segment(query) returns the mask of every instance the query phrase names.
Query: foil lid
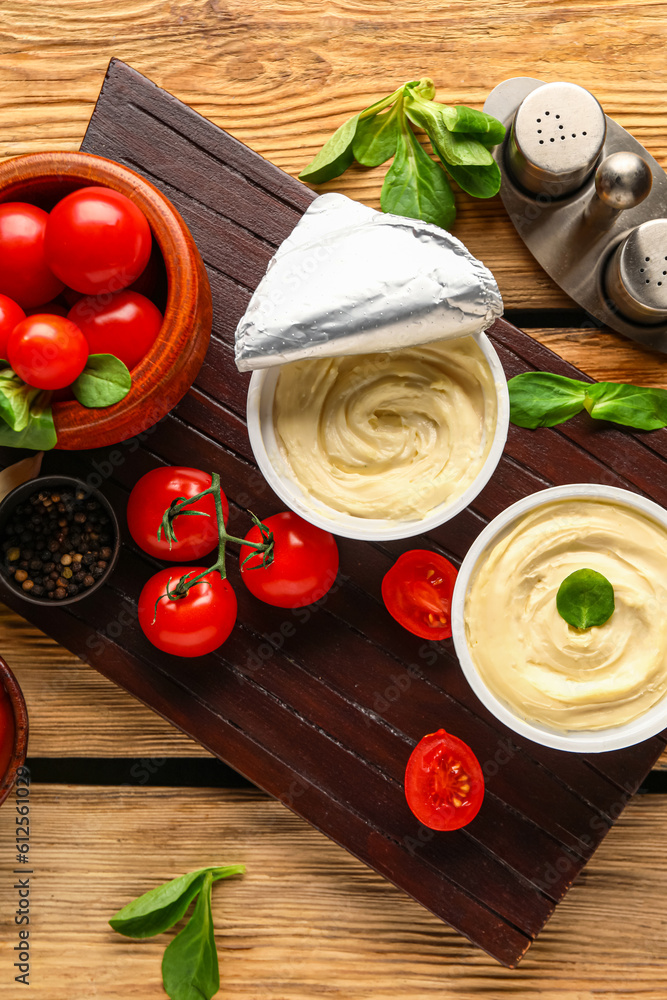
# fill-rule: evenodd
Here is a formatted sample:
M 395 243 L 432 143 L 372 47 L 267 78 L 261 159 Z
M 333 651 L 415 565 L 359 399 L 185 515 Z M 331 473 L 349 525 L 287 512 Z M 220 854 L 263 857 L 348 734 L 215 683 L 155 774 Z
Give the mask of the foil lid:
M 388 351 L 433 341 L 481 333 L 503 312 L 502 300 L 493 275 L 459 240 L 433 224 L 375 211 L 340 194 L 330 193 L 316 198 L 295 228 L 275 253 L 236 330 L 236 361 L 239 371 L 265 368 L 301 359 Z

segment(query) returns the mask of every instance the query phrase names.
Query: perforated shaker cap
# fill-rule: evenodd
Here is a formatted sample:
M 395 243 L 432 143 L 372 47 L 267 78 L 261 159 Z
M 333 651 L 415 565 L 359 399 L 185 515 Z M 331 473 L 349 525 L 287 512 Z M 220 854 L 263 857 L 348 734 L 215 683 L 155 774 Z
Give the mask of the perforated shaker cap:
M 512 127 L 509 146 L 510 169 L 515 179 L 524 189 L 534 193 L 545 193 L 553 197 L 561 197 L 579 188 L 591 173 L 600 155 L 606 134 L 606 118 L 598 101 L 589 91 L 575 84 L 564 82 L 543 84 L 528 95 L 517 110 Z
M 655 219 L 646 222 L 637 227 L 623 240 L 612 257 L 606 273 L 606 292 L 620 312 L 628 318 L 642 324 L 660 323 L 667 319 L 667 219 Z

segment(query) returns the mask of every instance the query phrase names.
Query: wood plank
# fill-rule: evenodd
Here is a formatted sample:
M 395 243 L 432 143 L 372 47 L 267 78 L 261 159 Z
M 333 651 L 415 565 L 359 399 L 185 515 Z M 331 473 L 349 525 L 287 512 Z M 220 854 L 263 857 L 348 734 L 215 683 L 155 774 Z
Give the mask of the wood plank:
M 3 2 L 2 61 L 0 68 L 0 147 L 4 156 L 55 148 L 78 149 L 111 55 L 125 59 L 292 175 L 296 175 L 333 130 L 348 116 L 419 73 L 433 76 L 440 100 L 480 107 L 492 86 L 517 73 L 548 79 L 570 79 L 592 89 L 608 113 L 643 142 L 663 165 L 667 164 L 667 113 L 663 107 L 664 69 L 656 39 L 667 29 L 666 5 L 651 0 L 599 2 L 460 0 L 447 4 L 404 0 L 388 5 L 380 0 L 354 4 L 299 0 L 213 3 L 194 3 L 184 0 L 100 0 L 40 1 L 38 19 L 25 0 Z M 531 259 L 496 199 L 483 203 L 460 196 L 456 234 L 491 267 L 498 279 L 508 308 L 560 306 L 570 302 Z M 377 207 L 385 167 L 369 170 L 357 168 L 328 186 Z
M 144 757 L 149 758 L 210 756 L 201 745 L 173 727 L 117 686 L 4 605 L 0 605 L 0 649 L 22 687 L 29 713 L 29 757 Z
M 565 1000 L 662 1000 L 667 969 L 662 936 L 667 878 L 667 857 L 663 848 L 667 797 L 654 795 L 635 799 L 568 895 L 519 971 L 506 972 L 411 900 L 275 802 L 253 791 L 86 788 L 34 785 L 31 798 L 32 881 L 30 941 L 33 948 L 30 994 L 42 1000 L 64 995 L 115 1000 L 164 998 L 159 974 L 162 954 L 174 931 L 145 942 L 132 942 L 111 932 L 107 919 L 132 897 L 169 878 L 208 863 L 244 862 L 247 876 L 216 885 L 212 898 L 221 977 L 221 997 L 304 1000 L 327 996 L 339 1000 L 395 1000 L 398 988 L 402 1000 L 503 998 L 517 1000 L 536 995 Z M 15 944 L 13 877 L 5 870 L 0 931 L 6 950 Z M 2 998 L 20 1000 L 26 988 L 12 982 L 6 956 L 2 968 Z M 9 802 L 0 812 L 0 840 L 7 848 L 15 822 Z
M 12 610 L 0 603 L 0 649 L 18 678 L 26 698 L 30 717 L 30 756 L 51 758 L 116 757 L 194 757 L 211 755 L 200 744 L 166 722 L 157 715 Z M 667 749 L 655 766 L 667 769 Z
M 420 662 L 416 640 L 397 657 L 389 645 L 358 621 L 356 605 L 334 596 L 312 623 L 300 625 L 273 653 L 273 663 L 293 664 L 306 673 L 306 683 L 297 682 L 294 669 L 258 669 L 249 661 L 281 619 L 252 603 L 232 569 L 240 600 L 239 625 L 224 647 L 192 671 L 150 647 L 136 625 L 135 608 L 140 584 L 155 564 L 126 544 L 112 585 L 70 609 L 31 609 L 29 615 L 51 633 L 279 798 L 295 779 L 303 791 L 292 807 L 508 965 L 517 961 L 609 826 L 608 822 L 664 748 L 658 738 L 627 751 L 589 761 L 525 744 L 512 735 L 510 761 L 489 778 L 485 820 L 448 838 L 446 855 L 440 838 L 427 842 L 414 854 L 408 849 L 419 833 L 404 801 L 401 772 L 412 744 L 443 718 L 490 761 L 508 732 L 480 706 L 453 663 L 446 686 L 440 679 L 442 664 L 433 672 L 421 667 L 412 672 L 410 698 L 398 699 L 389 712 L 379 715 L 372 706 L 399 664 Z M 127 67 L 117 62 L 112 64 L 83 146 L 145 170 L 171 194 L 193 228 L 218 300 L 239 283 L 252 288 L 293 208 L 307 205 L 313 194 Z M 144 445 L 111 462 L 104 452 L 46 456 L 45 469 L 56 460 L 60 471 L 88 473 L 92 462 L 119 514 L 137 472 L 187 453 L 196 464 L 219 469 L 239 516 L 247 505 L 263 510 L 276 502 L 254 469 L 242 417 L 243 379 L 224 354 L 245 299 L 235 294 L 224 305 L 224 323 L 216 331 L 206 390 L 196 387 L 177 410 L 159 424 Z M 424 539 L 463 555 L 457 520 L 474 524 L 471 537 L 508 502 L 550 481 L 582 477 L 622 482 L 598 456 L 598 444 L 575 431 L 549 431 L 558 460 L 542 468 L 548 449 L 526 456 L 527 432 L 511 436 L 508 455 L 472 510 Z M 524 370 L 539 361 L 556 366 L 566 364 L 501 320 L 492 331 L 509 371 Z M 623 440 L 629 482 L 637 489 L 660 488 L 661 459 L 629 434 Z M 153 156 L 153 145 L 167 130 L 191 143 L 185 165 Z M 209 183 L 190 191 L 192 179 L 210 176 L 212 156 L 227 171 L 224 203 Z M 255 189 L 275 197 L 276 219 L 267 218 L 266 209 L 250 224 Z M 352 586 L 366 592 L 369 582 L 342 567 Z M 568 858 L 567 870 L 559 871 L 553 861 L 562 850 Z M 159 125 L 158 133 L 146 127 L 138 109 Z M 377 580 L 367 594 L 377 601 Z M 354 665 L 367 664 L 361 680 Z M 318 699 L 310 694 L 322 684 Z

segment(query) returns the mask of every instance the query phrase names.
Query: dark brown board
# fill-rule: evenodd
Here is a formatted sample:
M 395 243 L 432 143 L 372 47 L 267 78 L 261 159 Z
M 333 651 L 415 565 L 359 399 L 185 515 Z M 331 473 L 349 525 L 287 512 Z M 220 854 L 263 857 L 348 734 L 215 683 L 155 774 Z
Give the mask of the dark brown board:
M 403 631 L 383 610 L 380 580 L 398 552 L 417 546 L 437 548 L 458 562 L 486 522 L 519 497 L 552 484 L 586 481 L 623 485 L 667 505 L 667 432 L 634 437 L 581 417 L 557 429 L 532 432 L 512 427 L 501 466 L 472 507 L 425 537 L 378 545 L 340 540 L 341 581 L 319 605 L 303 613 L 273 609 L 250 598 L 233 564 L 229 573 L 239 600 L 239 624 L 217 654 L 190 662 L 158 653 L 144 638 L 136 622 L 136 599 L 143 583 L 158 565 L 131 545 L 125 524 L 122 555 L 111 585 L 68 609 L 28 607 L 12 592 L 6 602 L 396 884 L 503 963 L 514 967 L 663 749 L 660 736 L 625 751 L 585 757 L 542 748 L 510 733 L 481 706 L 462 676 L 450 642 L 428 644 Z M 161 464 L 186 464 L 219 471 L 231 503 L 231 529 L 241 535 L 249 528 L 249 508 L 265 517 L 283 508 L 254 466 L 244 420 L 248 376 L 236 372 L 232 349 L 234 328 L 278 243 L 287 236 L 314 196 L 312 192 L 119 61 L 112 61 L 82 148 L 124 163 L 147 177 L 172 199 L 191 229 L 210 275 L 214 307 L 213 341 L 196 384 L 179 406 L 153 429 L 112 449 L 47 455 L 44 469 L 76 474 L 101 486 L 122 519 L 127 494 L 140 474 Z M 437 835 L 420 827 L 405 804 L 401 779 L 409 752 L 418 738 L 443 725 L 472 745 L 486 771 L 487 795 L 479 816 L 466 830 Z M 508 375 L 537 367 L 576 376 L 580 373 L 505 321 L 498 321 L 490 331 Z

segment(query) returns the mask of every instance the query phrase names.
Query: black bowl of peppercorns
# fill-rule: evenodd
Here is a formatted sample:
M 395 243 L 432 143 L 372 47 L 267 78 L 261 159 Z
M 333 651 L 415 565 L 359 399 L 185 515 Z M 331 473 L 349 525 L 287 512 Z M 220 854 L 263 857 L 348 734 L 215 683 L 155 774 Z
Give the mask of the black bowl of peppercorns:
M 7 585 L 24 599 L 34 604 L 54 606 L 72 604 L 98 589 L 109 577 L 117 561 L 120 545 L 117 519 L 110 504 L 100 492 L 75 478 L 63 476 L 44 476 L 24 483 L 8 494 L 0 504 L 0 572 Z

